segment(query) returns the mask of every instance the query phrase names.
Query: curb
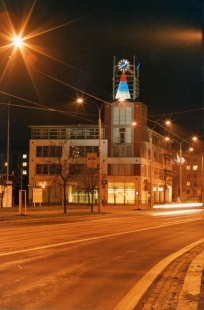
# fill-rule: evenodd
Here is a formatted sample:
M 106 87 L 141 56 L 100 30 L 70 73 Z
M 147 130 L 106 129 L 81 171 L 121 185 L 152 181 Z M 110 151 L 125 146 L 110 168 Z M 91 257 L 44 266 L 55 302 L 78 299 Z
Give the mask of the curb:
M 181 293 L 180 292 L 179 301 L 176 310 L 197 310 L 199 298 L 202 273 L 204 268 L 204 251 L 203 251 L 196 257 L 194 259 L 191 263 L 185 278 Z

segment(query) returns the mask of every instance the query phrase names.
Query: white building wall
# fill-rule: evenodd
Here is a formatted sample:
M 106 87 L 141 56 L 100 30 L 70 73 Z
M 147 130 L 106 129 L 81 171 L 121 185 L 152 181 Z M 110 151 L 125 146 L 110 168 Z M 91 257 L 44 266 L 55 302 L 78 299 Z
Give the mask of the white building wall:
M 61 141 L 63 140 L 34 139 L 30 139 L 29 162 L 29 200 L 32 201 L 32 191 L 34 187 L 43 187 L 46 183 L 46 187 L 43 194 L 44 201 L 48 199 L 49 182 L 49 178 L 53 177 L 46 175 L 36 175 L 36 164 L 41 164 L 49 162 L 49 157 L 36 157 L 36 146 L 48 146 L 55 145 L 53 146 L 61 145 L 65 142 L 64 153 L 65 157 L 69 156 L 70 146 L 74 147 L 87 146 L 98 146 L 98 140 L 91 139 L 89 140 L 83 139 L 71 140 Z M 102 167 L 102 179 L 107 177 L 107 159 L 108 145 L 107 140 L 103 139 L 101 141 Z M 50 198 L 52 202 L 58 203 L 62 200 L 61 187 L 57 186 L 53 192 L 53 190 Z M 79 162 L 84 163 L 86 160 L 86 158 L 79 158 Z

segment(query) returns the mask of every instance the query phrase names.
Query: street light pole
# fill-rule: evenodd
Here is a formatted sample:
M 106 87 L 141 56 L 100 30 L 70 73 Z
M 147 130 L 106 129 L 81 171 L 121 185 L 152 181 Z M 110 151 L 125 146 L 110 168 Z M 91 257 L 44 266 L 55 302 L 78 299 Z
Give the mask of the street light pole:
M 101 193 L 101 186 L 102 170 L 102 158 L 101 141 L 101 128 L 102 130 L 101 125 L 101 110 L 102 106 L 98 109 L 99 113 L 98 124 L 98 128 L 99 134 L 98 132 L 99 146 L 99 151 L 98 149 L 99 155 L 99 178 L 98 193 L 99 197 L 98 212 L 101 212 L 102 210 Z
M 153 162 L 153 153 L 152 136 L 152 132 L 150 129 L 150 209 L 152 209 L 154 204 L 154 196 L 153 198 L 154 192 L 154 179 Z
M 204 158 L 203 157 L 204 155 L 202 151 L 202 164 L 201 162 L 202 168 L 202 177 L 201 184 L 202 188 L 201 191 L 202 197 L 201 198 L 201 202 L 204 203 L 204 192 L 203 194 L 204 187 L 203 189 L 204 185 L 204 169 L 203 164 L 204 166 Z
M 101 132 L 102 132 L 101 119 L 101 114 L 102 108 L 106 102 L 103 102 L 101 106 L 98 106 L 96 102 L 92 101 L 91 102 L 97 107 L 98 111 L 98 155 L 99 159 L 98 164 L 99 169 L 98 188 L 98 212 L 101 212 L 102 210 L 102 173 L 102 154 L 101 141 L 102 137 Z M 84 100 L 82 98 L 78 98 L 77 101 L 79 103 L 83 103 Z
M 7 159 L 6 174 L 6 179 L 8 182 L 9 178 L 9 168 L 10 152 L 10 102 L 9 100 L 8 107 L 7 123 Z
M 179 149 L 180 147 L 179 152 L 179 188 L 180 202 L 182 202 L 182 166 L 183 162 L 182 157 L 182 143 L 179 143 Z M 174 141 L 176 141 L 175 139 Z

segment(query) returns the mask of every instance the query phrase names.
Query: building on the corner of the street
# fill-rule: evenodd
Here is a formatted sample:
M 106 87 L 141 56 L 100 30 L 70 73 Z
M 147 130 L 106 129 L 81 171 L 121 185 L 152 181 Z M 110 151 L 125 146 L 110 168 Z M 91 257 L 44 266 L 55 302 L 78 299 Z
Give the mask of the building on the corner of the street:
M 116 60 L 114 56 L 113 75 L 113 101 L 104 103 L 104 119 L 101 136 L 101 195 L 103 204 L 130 204 L 146 208 L 150 207 L 151 195 L 154 203 L 172 202 L 172 160 L 170 148 L 170 144 L 166 142 L 163 136 L 147 127 L 147 106 L 139 101 L 139 66 L 134 57 L 132 63 L 126 59 Z M 98 125 L 86 125 L 30 126 L 31 132 L 29 159 L 29 199 L 33 200 L 33 188 L 43 188 L 42 202 L 60 203 L 62 199 L 62 189 L 56 181 L 56 162 L 54 158 L 58 159 L 60 163 L 68 161 L 70 166 L 70 171 L 80 166 L 88 167 L 92 163 L 94 164 L 97 156 L 97 168 L 98 166 L 98 157 L 99 135 Z M 82 203 L 89 202 L 85 187 L 77 175 L 70 179 L 67 186 L 67 197 L 68 203 Z M 98 200 L 97 185 L 94 189 L 94 200 Z

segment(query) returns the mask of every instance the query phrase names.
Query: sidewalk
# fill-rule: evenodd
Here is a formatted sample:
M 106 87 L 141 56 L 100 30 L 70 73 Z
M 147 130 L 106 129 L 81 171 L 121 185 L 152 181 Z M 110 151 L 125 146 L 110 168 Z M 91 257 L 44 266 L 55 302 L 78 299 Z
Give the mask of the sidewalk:
M 63 206 L 56 205 L 58 206 L 38 206 L 34 207 L 28 206 L 20 210 L 18 206 L 16 206 L 9 208 L 0 208 L 0 222 L 3 221 L 20 220 L 46 218 L 53 218 L 53 216 L 58 217 L 64 217 L 62 218 L 73 216 L 98 216 L 102 214 L 121 213 L 128 213 L 137 211 L 134 205 L 122 205 L 118 206 L 110 205 L 101 207 L 101 212 L 98 212 L 98 205 L 94 205 L 92 213 L 91 211 L 91 207 L 86 205 L 79 206 L 75 205 L 67 205 L 67 213 L 64 213 Z

